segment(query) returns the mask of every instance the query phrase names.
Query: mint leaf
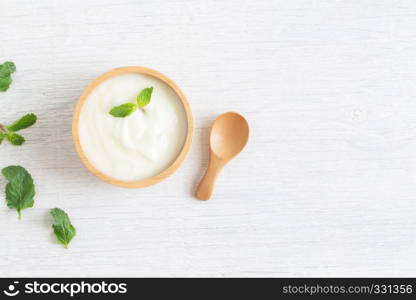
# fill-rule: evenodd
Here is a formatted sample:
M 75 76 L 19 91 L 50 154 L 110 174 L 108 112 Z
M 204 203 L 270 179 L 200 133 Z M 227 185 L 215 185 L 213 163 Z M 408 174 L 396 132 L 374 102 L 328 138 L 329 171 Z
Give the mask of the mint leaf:
M 0 75 L 10 75 L 16 71 L 16 67 L 14 63 L 12 62 L 6 62 L 0 65 Z
M 6 134 L 2 132 L 0 132 L 0 145 L 6 136 Z
M 68 215 L 62 209 L 58 208 L 53 208 L 50 212 L 53 218 L 54 218 L 54 222 L 52 226 L 55 235 L 59 242 L 65 246 L 67 248 L 69 244 L 73 238 L 76 234 L 76 230 L 74 226 L 72 225 Z
M 8 141 L 13 145 L 18 146 L 22 145 L 25 141 L 24 137 L 16 133 L 12 132 L 13 133 L 8 133 L 7 136 Z
M 153 87 L 149 87 L 151 88 L 146 88 L 141 91 L 137 97 L 137 103 L 140 108 L 144 107 L 150 103 L 151 98 L 153 90 Z
M 7 180 L 9 181 L 5 189 L 7 205 L 9 208 L 13 208 L 17 210 L 19 219 L 21 218 L 21 212 L 23 209 L 33 207 L 34 203 L 35 190 L 35 186 L 31 175 L 27 170 L 20 166 L 8 166 L 2 170 L 2 173 Z
M 5 127 L 9 130 L 15 132 L 20 130 L 25 129 L 31 126 L 36 123 L 37 117 L 35 114 L 31 113 L 24 116 L 10 125 Z
M 12 82 L 12 80 L 10 76 L 9 76 L 2 78 L 0 76 L 0 92 L 2 92 L 7 91 Z
M 15 64 L 12 62 L 6 62 L 2 64 L 0 64 L 0 92 L 3 92 L 7 91 L 12 82 L 11 74 L 15 72 L 16 70 Z
M 111 109 L 109 113 L 115 117 L 124 117 L 128 116 L 134 112 L 137 108 L 137 106 L 133 103 L 126 103 L 119 106 L 117 106 Z

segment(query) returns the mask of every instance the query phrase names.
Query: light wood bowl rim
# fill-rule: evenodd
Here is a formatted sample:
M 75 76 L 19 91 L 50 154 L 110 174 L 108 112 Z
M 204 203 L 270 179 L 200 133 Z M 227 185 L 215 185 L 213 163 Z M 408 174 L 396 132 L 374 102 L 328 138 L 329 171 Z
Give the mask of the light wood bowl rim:
M 136 66 L 127 66 L 113 69 L 104 73 L 91 82 L 82 93 L 78 100 L 74 111 L 72 123 L 72 138 L 77 154 L 82 162 L 90 172 L 105 182 L 118 186 L 128 188 L 143 188 L 157 183 L 165 179 L 176 171 L 183 162 L 189 152 L 191 147 L 194 129 L 194 123 L 190 106 L 184 94 L 181 90 L 172 80 L 162 73 L 146 67 Z M 80 141 L 78 129 L 81 110 L 91 92 L 100 84 L 111 77 L 125 73 L 137 73 L 154 77 L 160 80 L 172 88 L 182 102 L 187 118 L 187 135 L 182 149 L 175 161 L 166 169 L 153 177 L 141 180 L 129 182 L 118 180 L 107 175 L 96 169 L 88 159 L 82 148 Z

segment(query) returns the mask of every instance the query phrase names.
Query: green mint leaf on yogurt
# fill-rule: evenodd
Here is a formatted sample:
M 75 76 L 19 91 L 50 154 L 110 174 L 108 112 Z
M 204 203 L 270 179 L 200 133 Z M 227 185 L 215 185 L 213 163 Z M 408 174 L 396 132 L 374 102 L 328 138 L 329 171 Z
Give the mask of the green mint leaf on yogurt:
M 137 103 L 138 107 L 142 108 L 148 105 L 150 102 L 153 90 L 153 87 L 149 87 L 151 88 L 146 88 L 141 91 L 137 97 Z
M 137 106 L 133 103 L 126 103 L 119 106 L 117 106 L 111 109 L 109 113 L 113 116 L 123 118 L 128 116 L 134 112 L 137 108 Z
M 72 225 L 70 220 L 68 214 L 61 209 L 59 208 L 55 208 L 50 211 L 50 212 L 54 220 L 52 227 L 57 240 L 66 247 L 67 249 L 69 244 L 76 234 L 76 230 L 74 226 Z
M 13 133 L 8 133 L 7 136 L 8 141 L 13 145 L 18 146 L 22 145 L 25 141 L 24 137 L 16 133 L 12 132 Z
M 5 127 L 10 131 L 11 131 L 15 132 L 30 127 L 35 124 L 37 120 L 37 116 L 35 114 L 31 113 L 24 116 L 18 120 L 12 123 L 11 125 Z
M 14 63 L 12 62 L 6 62 L 2 64 L 0 64 L 0 92 L 4 92 L 7 91 L 12 82 L 11 74 L 15 72 L 16 71 L 16 67 Z
M 144 107 L 150 103 L 151 98 L 153 90 L 153 86 L 152 87 L 143 89 L 138 95 L 137 98 L 137 104 L 129 102 L 112 108 L 109 113 L 113 116 L 123 118 L 129 116 L 139 108 L 143 110 L 144 112 L 143 107 Z
M 16 209 L 18 214 L 19 219 L 21 219 L 21 211 L 26 208 L 30 208 L 34 206 L 35 186 L 32 177 L 28 171 L 24 168 L 20 166 L 8 166 L 2 170 L 2 173 L 9 182 L 7 183 L 5 191 L 7 204 L 8 208 Z
M 6 138 L 13 145 L 18 146 L 22 145 L 25 141 L 25 138 L 21 135 L 14 132 L 30 127 L 36 123 L 37 119 L 36 115 L 32 113 L 31 113 L 22 117 L 10 125 L 7 126 L 0 124 L 0 144 Z

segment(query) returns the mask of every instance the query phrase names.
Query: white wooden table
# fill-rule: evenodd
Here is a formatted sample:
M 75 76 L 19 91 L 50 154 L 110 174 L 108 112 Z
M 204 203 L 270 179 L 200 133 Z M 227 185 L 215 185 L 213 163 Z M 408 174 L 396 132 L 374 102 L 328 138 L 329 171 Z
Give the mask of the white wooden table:
M 0 61 L 13 60 L 19 68 L 10 91 L 0 94 L 0 122 L 8 123 L 28 111 L 39 115 L 39 123 L 24 133 L 28 142 L 20 149 L 4 143 L 0 148 L 0 168 L 16 163 L 26 167 L 34 177 L 37 188 L 36 207 L 23 211 L 23 221 L 17 221 L 16 212 L 6 207 L 3 192 L 5 180 L 0 178 L 0 276 L 416 276 L 416 53 L 416 1 L 406 1 L 273 1 L 145 1 L 73 0 L 70 4 L 59 1 L 0 0 Z M 71 118 L 75 102 L 86 85 L 105 70 L 124 65 L 143 65 L 159 70 L 172 78 L 182 87 L 192 106 L 196 123 L 194 144 L 190 154 L 180 169 L 166 181 L 146 189 L 126 190 L 103 183 L 88 172 L 79 161 L 71 141 Z M 208 202 L 200 202 L 193 197 L 194 189 L 207 163 L 208 130 L 212 121 L 218 114 L 232 110 L 244 114 L 252 125 L 249 147 L 226 168 L 220 179 L 214 198 Z M 52 234 L 49 208 L 60 207 L 68 211 L 79 233 L 68 250 L 57 244 Z

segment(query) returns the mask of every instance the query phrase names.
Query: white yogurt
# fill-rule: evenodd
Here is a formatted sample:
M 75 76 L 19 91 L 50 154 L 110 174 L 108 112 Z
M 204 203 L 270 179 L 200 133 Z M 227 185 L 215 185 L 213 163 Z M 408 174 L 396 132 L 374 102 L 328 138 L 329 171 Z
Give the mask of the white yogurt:
M 167 85 L 154 77 L 133 73 L 127 73 L 112 77 L 103 82 L 92 91 L 86 100 L 80 113 L 79 128 L 79 134 L 81 146 L 91 164 L 101 172 L 115 179 L 129 182 L 149 178 L 162 172 L 173 163 L 183 148 L 187 133 L 187 117 L 181 101 L 175 92 Z M 144 112 L 139 109 L 129 116 L 122 118 L 114 117 L 108 113 L 113 107 L 128 102 L 135 102 L 137 96 L 143 88 L 154 86 L 150 104 L 146 106 Z

